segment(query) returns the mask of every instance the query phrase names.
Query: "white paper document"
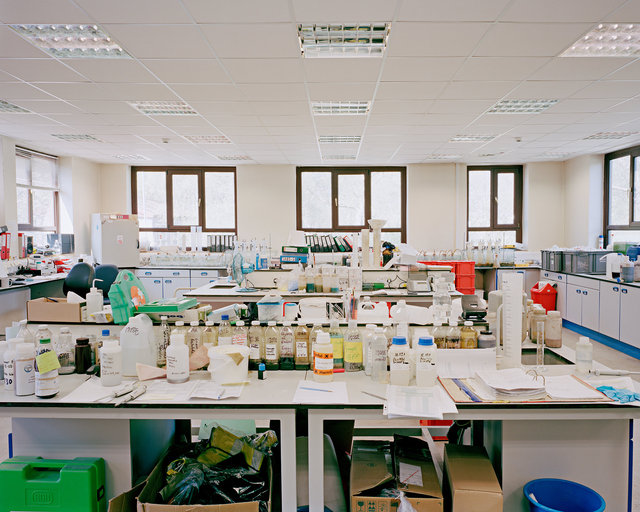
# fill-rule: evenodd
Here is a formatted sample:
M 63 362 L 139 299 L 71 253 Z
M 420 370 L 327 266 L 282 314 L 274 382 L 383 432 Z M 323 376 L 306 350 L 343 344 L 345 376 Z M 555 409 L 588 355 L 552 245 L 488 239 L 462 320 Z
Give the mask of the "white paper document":
M 384 413 L 390 418 L 397 417 L 414 417 L 424 419 L 443 419 L 443 414 L 456 413 L 457 409 L 453 402 L 440 386 L 435 386 L 427 388 L 422 388 L 411 386 L 403 386 L 389 385 L 387 388 L 387 400 Z
M 438 376 L 442 378 L 469 378 L 474 376 L 477 371 L 488 371 L 496 369 L 496 348 L 489 349 L 462 350 L 456 349 L 438 349 L 437 354 L 438 360 L 437 364 L 438 370 Z
M 320 383 L 312 381 L 299 381 L 292 403 L 297 404 L 346 404 L 349 402 L 347 388 L 345 382 L 338 382 Z
M 551 398 L 556 399 L 578 400 L 582 399 L 584 400 L 603 399 L 602 393 L 585 385 L 571 375 L 564 375 L 562 376 L 545 376 L 545 385 L 547 393 Z
M 219 400 L 233 398 L 239 398 L 245 386 L 241 385 L 225 386 L 218 385 L 210 381 L 202 381 L 196 381 L 196 384 L 190 395 L 190 399 L 200 400 L 198 399 Z
M 112 395 L 112 394 L 117 387 L 105 387 L 100 384 L 100 379 L 96 377 L 91 377 L 67 395 L 61 398 L 59 402 L 68 403 L 92 403 L 105 400 Z

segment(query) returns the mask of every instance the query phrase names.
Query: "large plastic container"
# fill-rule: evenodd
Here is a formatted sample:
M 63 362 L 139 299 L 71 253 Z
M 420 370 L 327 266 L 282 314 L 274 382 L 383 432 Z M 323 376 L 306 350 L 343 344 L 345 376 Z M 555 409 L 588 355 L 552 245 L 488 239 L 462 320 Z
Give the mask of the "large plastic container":
M 78 458 L 71 460 L 49 460 L 38 457 L 21 456 L 12 458 L 0 463 L 0 512 L 21 511 L 78 512 L 107 512 L 107 503 L 105 492 L 105 461 L 101 458 Z
M 546 312 L 556 310 L 557 290 L 552 285 L 548 283 L 543 287 L 539 289 L 540 283 L 536 283 L 531 289 L 531 296 L 535 304 L 539 304 L 543 306 Z
M 208 352 L 210 361 L 209 370 L 213 382 L 220 385 L 244 383 L 248 378 L 248 366 L 250 350 L 249 347 L 238 345 L 224 345 L 220 346 L 211 347 Z
M 563 270 L 564 272 L 573 273 L 599 275 L 606 273 L 606 261 L 600 259 L 605 255 L 610 253 L 612 251 L 602 250 L 595 250 L 593 251 L 566 251 L 564 255 L 564 263 Z
M 560 479 L 538 479 L 528 482 L 523 489 L 524 495 L 529 502 L 530 512 L 601 512 L 605 510 L 606 503 L 602 497 L 595 491 L 579 483 Z
M 541 250 L 542 269 L 545 270 L 557 272 L 562 272 L 564 268 L 564 251 L 560 250 Z
M 146 304 L 149 302 L 148 296 L 142 283 L 130 270 L 123 270 L 119 272 L 115 281 L 110 288 L 108 295 L 112 309 L 113 319 L 115 324 L 123 325 L 127 323 L 130 317 L 134 316 L 138 306 Z

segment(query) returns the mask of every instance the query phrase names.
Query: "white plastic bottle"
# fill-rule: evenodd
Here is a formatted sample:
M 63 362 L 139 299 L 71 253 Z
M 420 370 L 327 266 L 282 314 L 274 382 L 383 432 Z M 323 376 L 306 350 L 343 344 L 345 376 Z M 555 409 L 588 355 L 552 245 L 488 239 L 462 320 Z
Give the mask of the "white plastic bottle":
M 189 380 L 189 349 L 185 343 L 185 338 L 183 333 L 172 333 L 169 346 L 166 353 L 167 361 L 167 382 L 172 383 L 182 383 Z
M 410 382 L 412 374 L 411 363 L 411 350 L 408 345 L 406 338 L 399 336 L 393 337 L 392 346 L 389 350 L 390 372 L 390 383 L 393 385 L 408 386 Z
M 314 363 L 313 374 L 315 382 L 329 382 L 333 381 L 333 345 L 332 345 L 329 333 L 321 331 L 322 332 L 318 332 L 313 351 Z
M 100 380 L 102 386 L 106 387 L 117 386 L 121 384 L 122 380 L 122 350 L 119 344 L 116 340 L 106 340 L 100 350 L 100 358 L 101 362 L 100 373 L 101 373 Z
M 437 375 L 437 349 L 432 336 L 419 337 L 417 349 L 415 349 L 416 363 L 416 386 L 421 387 L 428 387 L 436 385 Z
M 372 341 L 376 327 L 376 324 L 366 324 L 365 329 L 362 336 L 363 338 L 363 359 L 365 374 L 366 375 L 370 376 L 371 374 L 372 361 L 371 346 Z
M 35 349 L 32 343 L 17 343 L 15 350 L 16 351 L 14 368 L 15 374 L 15 394 L 18 396 L 27 396 L 35 394 Z
M 232 343 L 232 328 L 231 328 L 228 315 L 222 315 L 220 323 L 218 329 L 218 346 L 231 345 Z
M 388 356 L 387 339 L 382 328 L 380 327 L 376 327 L 369 347 L 371 362 L 371 374 L 373 382 L 386 382 L 387 376 L 387 360 Z
M 94 279 L 90 291 L 86 296 L 86 308 L 87 318 L 89 318 L 92 313 L 102 312 L 103 308 L 104 299 L 102 290 L 97 288 L 95 285 L 96 281 L 103 281 L 100 279 Z
M 591 370 L 593 365 L 593 346 L 588 337 L 580 337 L 576 345 L 576 367 L 577 371 L 583 374 L 588 374 L 589 370 Z
M 21 338 L 15 338 L 8 341 L 8 347 L 5 352 L 3 361 L 4 377 L 4 389 L 7 391 L 15 391 L 15 366 L 16 346 L 23 341 Z

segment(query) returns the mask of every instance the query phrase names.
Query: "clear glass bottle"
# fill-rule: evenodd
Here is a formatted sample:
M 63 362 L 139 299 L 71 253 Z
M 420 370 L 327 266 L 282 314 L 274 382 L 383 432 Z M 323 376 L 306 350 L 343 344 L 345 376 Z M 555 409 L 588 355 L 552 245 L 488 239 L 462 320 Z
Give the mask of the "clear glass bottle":
M 315 269 L 314 278 L 315 292 L 318 293 L 323 293 L 324 290 L 323 285 L 323 280 L 322 273 L 320 268 Z
M 217 345 L 217 331 L 214 325 L 214 322 L 209 320 L 205 322 L 205 327 L 202 332 L 202 342 L 207 348 L 207 349 Z
M 460 331 L 460 348 L 465 349 L 474 349 L 478 347 L 478 333 L 473 327 L 473 321 L 465 321 L 463 326 Z
M 199 322 L 198 320 L 190 322 L 190 327 L 187 332 L 186 343 L 189 349 L 189 355 L 193 354 L 195 351 L 199 349 L 202 344 L 202 337 L 201 330 L 199 326 Z
M 375 324 L 366 324 L 363 333 L 362 331 L 363 345 L 363 362 L 365 374 L 369 376 L 371 375 L 372 365 L 372 354 L 370 348 L 376 326 Z
M 389 320 L 385 320 L 382 325 L 383 325 L 383 330 L 384 334 L 387 339 L 387 348 L 390 348 L 392 343 L 393 338 L 395 335 L 395 331 L 393 328 L 392 322 Z
M 309 331 L 304 323 L 299 323 L 294 332 L 295 350 L 295 370 L 309 370 L 310 366 L 309 361 L 310 354 L 309 337 Z
M 433 335 L 435 344 L 438 349 L 442 349 L 447 348 L 447 336 L 448 328 L 442 324 L 441 320 L 434 321 L 434 326 Z
M 460 349 L 460 329 L 457 321 L 453 320 L 449 322 L 449 328 L 447 332 L 447 348 L 452 349 Z
M 371 358 L 371 377 L 374 382 L 384 383 L 387 379 L 387 363 L 388 355 L 387 340 L 382 328 L 376 327 L 369 347 Z
M 247 340 L 250 351 L 249 360 L 249 366 L 250 370 L 258 370 L 258 366 L 260 362 L 264 362 L 264 333 L 259 321 L 252 321 L 251 326 L 248 330 L 247 336 Z
M 230 324 L 228 315 L 222 315 L 220 323 L 218 327 L 218 337 L 217 341 L 219 346 L 230 345 L 232 344 L 233 337 L 233 333 L 232 328 Z
M 158 337 L 156 363 L 158 367 L 164 367 L 166 364 L 166 349 L 169 344 L 171 331 L 168 322 L 168 316 L 161 316 L 160 336 Z
M 38 329 L 36 336 L 38 340 L 38 345 L 36 349 L 35 380 L 35 395 L 40 398 L 51 398 L 59 393 L 58 373 L 57 369 L 42 373 L 38 367 L 38 357 L 48 352 L 55 352 L 52 346 L 50 335 L 47 338 L 45 330 L 51 332 L 45 325 L 45 329 Z
M 344 367 L 345 371 L 350 372 L 360 371 L 363 370 L 363 358 L 362 335 L 357 325 L 357 321 L 352 319 L 348 323 L 348 327 L 344 336 Z
M 280 370 L 293 370 L 295 367 L 295 354 L 294 333 L 290 321 L 284 321 L 283 326 L 280 330 Z
M 315 269 L 311 266 L 307 266 L 305 271 L 306 285 L 306 293 L 315 293 Z
M 344 336 L 339 324 L 338 319 L 331 319 L 329 331 L 331 341 L 333 348 L 334 368 L 339 369 L 344 368 Z
M 248 331 L 243 320 L 239 320 L 233 329 L 232 344 L 235 345 L 248 346 Z
M 323 328 L 322 324 L 318 322 L 314 322 L 313 326 L 309 334 L 309 338 L 311 354 L 313 354 L 314 350 L 315 344 L 317 340 L 318 333 L 323 332 Z M 311 363 L 311 370 L 313 370 L 315 362 L 315 360 L 312 356 L 310 363 Z
M 452 300 L 448 290 L 448 284 L 442 279 L 435 282 L 435 291 L 433 297 L 433 303 L 436 316 L 436 319 L 445 322 L 448 320 L 451 314 Z
M 54 349 L 57 355 L 60 364 L 59 373 L 62 374 L 72 374 L 75 370 L 75 360 L 74 356 L 75 346 L 71 332 L 68 327 L 61 327 L 59 335 L 57 340 L 54 344 Z
M 20 323 L 20 328 L 18 334 L 15 338 L 20 338 L 24 340 L 25 343 L 33 343 L 35 346 L 37 343 L 35 337 L 32 331 L 28 327 L 27 320 L 21 320 Z
M 267 327 L 264 332 L 264 355 L 265 353 L 264 361 L 266 366 L 266 370 L 279 370 L 280 349 L 279 344 L 280 338 L 280 334 L 275 321 L 269 321 Z
M 35 335 L 35 340 L 37 345 L 39 345 L 41 340 L 46 339 L 52 342 L 53 334 L 46 324 L 41 324 L 38 328 Z

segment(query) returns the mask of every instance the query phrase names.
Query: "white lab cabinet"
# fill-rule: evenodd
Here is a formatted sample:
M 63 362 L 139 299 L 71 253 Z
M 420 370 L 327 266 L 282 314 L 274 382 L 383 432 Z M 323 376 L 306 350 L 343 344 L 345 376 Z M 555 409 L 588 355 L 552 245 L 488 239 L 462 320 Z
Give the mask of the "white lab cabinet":
M 566 314 L 565 318 L 569 321 L 576 324 L 581 325 L 582 317 L 582 290 L 580 287 L 573 285 L 567 285 Z
M 599 324 L 599 331 L 605 335 L 615 339 L 620 339 L 620 302 L 621 298 L 620 289 L 620 285 L 616 283 L 600 282 L 600 289 Z
M 190 278 L 186 277 L 171 277 L 163 279 L 163 297 L 166 298 L 182 297 L 183 292 L 188 290 L 190 287 Z
M 638 324 L 640 317 L 640 288 L 621 285 L 620 288 L 620 340 L 635 347 L 640 348 L 640 331 Z
M 162 278 L 140 278 L 140 282 L 141 281 L 147 293 L 149 300 L 152 301 L 159 300 L 163 298 L 163 287 Z
M 192 269 L 190 270 L 191 282 L 191 288 L 197 288 L 209 284 L 209 283 L 217 280 L 219 274 L 217 270 Z
M 599 290 L 586 288 L 582 290 L 582 326 L 591 330 L 598 331 L 599 327 L 599 305 L 600 301 L 599 294 Z
M 597 331 L 599 327 L 599 295 L 598 282 L 594 280 L 590 280 L 582 278 L 573 278 L 573 276 L 569 276 L 569 283 L 567 283 L 566 312 L 565 318 L 571 322 L 585 327 L 589 329 Z

